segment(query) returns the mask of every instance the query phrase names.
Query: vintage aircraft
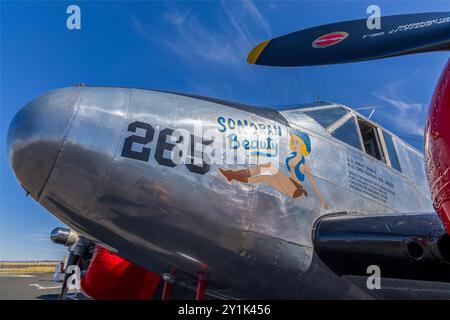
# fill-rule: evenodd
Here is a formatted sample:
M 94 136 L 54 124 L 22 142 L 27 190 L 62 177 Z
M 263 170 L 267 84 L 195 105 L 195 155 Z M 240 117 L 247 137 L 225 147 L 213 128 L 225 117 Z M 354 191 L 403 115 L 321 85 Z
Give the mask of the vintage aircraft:
M 426 129 L 425 149 L 427 176 L 422 155 L 397 136 L 347 106 L 332 102 L 318 102 L 274 108 L 254 106 L 180 93 L 115 87 L 91 87 L 83 85 L 55 90 L 35 99 L 19 111 L 10 125 L 7 143 L 11 165 L 19 182 L 30 196 L 71 228 L 53 230 L 52 241 L 70 246 L 69 265 L 78 264 L 83 270 L 82 287 L 92 297 L 102 299 L 150 299 L 161 285 L 163 299 L 170 298 L 170 290 L 178 285 L 194 289 L 199 300 L 204 297 L 206 288 L 213 297 L 231 298 L 358 299 L 384 298 L 383 290 L 370 290 L 348 276 L 365 276 L 373 265 L 380 268 L 383 279 L 392 278 L 420 281 L 424 288 L 429 281 L 450 282 L 450 239 L 436 211 L 449 228 L 449 156 L 450 130 L 445 126 L 450 110 L 450 61 L 445 68 L 432 101 Z M 304 30 L 264 42 L 251 51 L 248 58 L 249 63 L 280 66 L 294 66 L 352 62 L 420 52 L 450 49 L 450 12 L 382 17 L 382 30 L 367 30 L 365 19 L 332 24 Z M 66 296 L 68 273 L 60 297 Z

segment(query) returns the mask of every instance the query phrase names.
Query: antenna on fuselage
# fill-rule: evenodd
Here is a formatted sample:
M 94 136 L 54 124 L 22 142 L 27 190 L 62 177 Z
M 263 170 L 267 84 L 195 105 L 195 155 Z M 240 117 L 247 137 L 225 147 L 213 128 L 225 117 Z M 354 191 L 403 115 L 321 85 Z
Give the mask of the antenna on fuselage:
M 370 120 L 376 110 L 377 109 L 382 108 L 386 108 L 383 106 L 366 106 L 364 107 L 356 108 L 352 109 L 356 111 L 363 110 L 371 110 L 370 115 L 369 113 L 368 119 Z

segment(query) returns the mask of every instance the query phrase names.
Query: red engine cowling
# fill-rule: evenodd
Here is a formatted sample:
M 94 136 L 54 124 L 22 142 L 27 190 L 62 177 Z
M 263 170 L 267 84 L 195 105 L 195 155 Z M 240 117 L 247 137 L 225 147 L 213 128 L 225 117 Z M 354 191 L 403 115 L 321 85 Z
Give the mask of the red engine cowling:
M 144 269 L 97 245 L 94 251 L 92 259 L 86 272 L 81 281 L 81 287 L 88 295 L 95 299 L 102 300 L 144 300 L 153 298 L 155 292 L 160 280 L 160 276 Z
M 434 203 L 434 207 L 443 222 L 448 233 L 450 233 L 450 59 L 449 59 L 436 87 L 432 101 L 430 105 L 425 132 L 425 163 L 428 182 Z

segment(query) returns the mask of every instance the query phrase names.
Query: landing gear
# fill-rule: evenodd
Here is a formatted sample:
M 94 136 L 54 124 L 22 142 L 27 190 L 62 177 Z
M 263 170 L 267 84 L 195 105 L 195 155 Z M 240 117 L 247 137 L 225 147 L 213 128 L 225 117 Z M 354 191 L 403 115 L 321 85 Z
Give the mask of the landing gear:
M 162 295 L 162 300 L 165 301 L 169 300 L 171 291 L 173 286 L 173 284 L 175 281 L 175 277 L 173 273 L 168 274 L 166 273 L 162 275 L 162 278 L 164 282 L 163 290 Z
M 199 272 L 198 275 L 198 282 L 196 296 L 196 300 L 204 300 L 206 290 L 207 286 L 207 281 L 203 273 L 204 272 Z
M 165 301 L 170 300 L 173 287 L 176 279 L 175 274 L 175 270 L 170 273 L 166 273 L 162 274 L 163 286 L 161 297 L 161 300 Z M 203 272 L 198 272 L 198 278 L 195 299 L 198 300 L 204 300 L 206 294 L 207 284 L 207 280 Z M 192 292 L 192 287 L 187 287 L 183 285 L 179 285 L 177 290 L 176 296 L 179 297 L 181 292 L 186 291 L 186 293 Z M 188 298 L 188 295 L 183 295 L 183 299 Z

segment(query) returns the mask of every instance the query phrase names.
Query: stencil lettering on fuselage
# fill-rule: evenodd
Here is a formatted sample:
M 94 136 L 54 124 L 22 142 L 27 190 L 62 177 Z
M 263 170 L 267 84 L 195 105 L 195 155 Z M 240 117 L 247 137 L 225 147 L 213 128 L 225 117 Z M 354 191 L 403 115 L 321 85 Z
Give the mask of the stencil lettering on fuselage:
M 378 174 L 378 169 L 348 155 L 347 156 L 347 163 L 349 178 L 349 187 L 350 189 L 368 196 L 376 200 L 386 204 L 394 198 L 396 194 L 394 190 L 394 186 L 393 182 L 383 177 Z

